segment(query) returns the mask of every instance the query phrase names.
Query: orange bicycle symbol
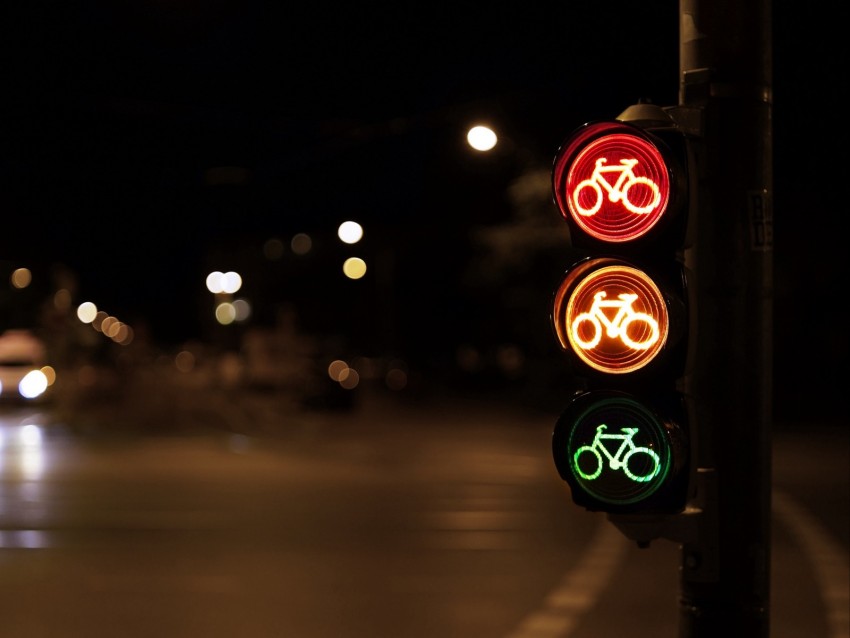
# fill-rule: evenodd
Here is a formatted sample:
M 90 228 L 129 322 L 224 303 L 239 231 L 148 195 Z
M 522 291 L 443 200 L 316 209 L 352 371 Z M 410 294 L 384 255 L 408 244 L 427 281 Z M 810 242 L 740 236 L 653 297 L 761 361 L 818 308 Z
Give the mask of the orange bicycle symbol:
M 648 314 L 634 311 L 632 305 L 638 298 L 637 294 L 623 293 L 618 296 L 619 300 L 605 300 L 606 291 L 600 291 L 594 294 L 594 300 L 589 311 L 578 314 L 573 321 L 571 326 L 573 339 L 582 349 L 590 349 L 595 347 L 601 340 L 604 324 L 607 336 L 613 339 L 618 338 L 626 345 L 634 349 L 645 350 L 652 346 L 659 338 L 659 329 L 657 321 Z M 649 331 L 639 333 L 647 335 L 645 339 L 637 341 L 629 337 L 628 329 L 635 322 L 640 322 L 646 325 Z M 590 339 L 581 338 L 583 324 L 589 324 Z M 617 312 L 611 320 L 602 308 L 618 308 Z
M 603 189 L 607 192 L 608 198 L 612 203 L 622 202 L 623 206 L 633 214 L 645 214 L 650 212 L 658 206 L 661 198 L 659 187 L 647 177 L 635 175 L 633 169 L 638 163 L 638 159 L 620 159 L 620 166 L 606 166 L 607 158 L 597 158 L 592 176 L 578 183 L 572 194 L 572 202 L 577 212 L 581 215 L 587 217 L 594 215 L 600 210 L 603 202 Z M 652 194 L 651 200 L 646 206 L 639 206 L 629 198 L 630 189 L 635 186 L 642 186 L 648 188 Z M 621 173 L 613 185 L 602 175 L 606 173 Z M 583 191 L 587 202 L 594 202 L 588 207 L 581 205 Z M 589 188 L 591 192 L 586 192 Z

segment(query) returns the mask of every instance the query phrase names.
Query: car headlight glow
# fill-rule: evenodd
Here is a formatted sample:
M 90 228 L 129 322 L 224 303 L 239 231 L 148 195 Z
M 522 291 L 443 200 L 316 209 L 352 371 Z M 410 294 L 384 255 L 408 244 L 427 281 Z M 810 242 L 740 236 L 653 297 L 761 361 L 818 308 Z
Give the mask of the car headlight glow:
M 40 370 L 33 370 L 26 374 L 19 384 L 18 389 L 22 397 L 29 399 L 35 399 L 46 391 L 48 384 L 48 380 L 45 374 Z

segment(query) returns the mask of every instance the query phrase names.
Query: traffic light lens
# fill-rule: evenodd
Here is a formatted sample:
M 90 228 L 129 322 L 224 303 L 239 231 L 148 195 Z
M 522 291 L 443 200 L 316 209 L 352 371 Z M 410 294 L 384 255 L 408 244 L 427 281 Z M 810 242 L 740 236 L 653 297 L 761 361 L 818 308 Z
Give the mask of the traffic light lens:
M 563 348 L 570 350 L 584 363 L 594 369 L 608 374 L 624 374 L 636 371 L 650 363 L 665 347 L 669 331 L 669 316 L 663 294 L 650 277 L 640 270 L 615 260 L 599 259 L 588 262 L 569 272 L 556 293 L 553 316 L 557 336 Z
M 668 166 L 659 148 L 643 135 L 623 124 L 605 123 L 590 128 L 564 147 L 555 160 L 555 194 L 563 216 L 568 216 L 588 235 L 604 242 L 628 242 L 640 238 L 654 228 L 667 210 L 671 190 Z M 604 134 L 599 135 L 598 127 L 602 127 Z
M 573 486 L 599 502 L 619 506 L 636 504 L 648 498 L 663 485 L 671 471 L 672 457 L 670 438 L 664 422 L 637 400 L 623 396 L 599 398 L 583 406 L 577 413 L 567 410 L 557 427 L 568 436 L 559 436 L 554 440 L 556 461 L 560 471 Z

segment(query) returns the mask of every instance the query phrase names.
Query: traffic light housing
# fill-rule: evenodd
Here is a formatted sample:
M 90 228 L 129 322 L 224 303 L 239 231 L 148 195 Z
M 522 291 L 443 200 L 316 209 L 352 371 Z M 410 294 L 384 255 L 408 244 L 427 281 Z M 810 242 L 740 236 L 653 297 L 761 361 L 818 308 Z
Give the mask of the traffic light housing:
M 684 512 L 695 486 L 695 419 L 687 381 L 695 339 L 695 305 L 690 283 L 693 275 L 685 265 L 696 211 L 694 163 L 690 140 L 667 110 L 646 103 L 630 107 L 614 120 L 590 122 L 576 129 L 560 146 L 552 170 L 553 199 L 569 228 L 576 261 L 568 268 L 554 295 L 551 311 L 553 333 L 582 387 L 575 388 L 554 429 L 552 443 L 556 469 L 568 484 L 575 504 L 614 515 L 664 517 Z
M 635 395 L 624 391 L 600 390 L 578 394 L 561 416 L 554 429 L 553 444 L 556 468 L 570 486 L 574 502 L 590 510 L 601 510 L 614 514 L 646 513 L 667 514 L 679 511 L 687 500 L 689 484 L 687 465 L 689 458 L 687 431 L 681 424 L 688 422 L 683 397 L 668 393 Z

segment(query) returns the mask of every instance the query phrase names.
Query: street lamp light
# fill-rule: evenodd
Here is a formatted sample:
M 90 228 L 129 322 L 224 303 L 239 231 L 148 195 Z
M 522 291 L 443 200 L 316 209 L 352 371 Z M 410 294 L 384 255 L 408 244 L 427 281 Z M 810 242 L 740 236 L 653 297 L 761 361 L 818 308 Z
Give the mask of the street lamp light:
M 231 271 L 224 273 L 220 271 L 212 271 L 206 278 L 207 289 L 215 295 L 216 303 L 214 313 L 217 322 L 222 325 L 228 325 L 238 321 L 244 321 L 250 314 L 250 307 L 247 301 L 239 299 L 234 301 L 233 294 L 240 290 L 242 285 L 242 279 L 238 272 Z
M 467 133 L 467 142 L 473 149 L 484 152 L 492 150 L 498 142 L 498 138 L 495 132 L 490 127 L 483 125 L 476 125 L 469 129 Z
M 363 228 L 359 223 L 352 221 L 346 221 L 341 224 L 338 229 L 338 236 L 340 240 L 347 244 L 354 244 L 360 241 L 363 236 Z
M 232 294 L 236 292 L 241 288 L 242 282 L 241 276 L 237 273 L 232 271 L 225 273 L 218 271 L 214 271 L 209 274 L 206 279 L 206 284 L 209 291 L 215 294 Z

